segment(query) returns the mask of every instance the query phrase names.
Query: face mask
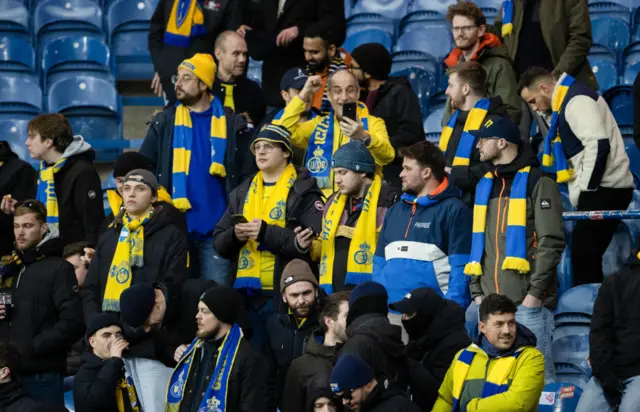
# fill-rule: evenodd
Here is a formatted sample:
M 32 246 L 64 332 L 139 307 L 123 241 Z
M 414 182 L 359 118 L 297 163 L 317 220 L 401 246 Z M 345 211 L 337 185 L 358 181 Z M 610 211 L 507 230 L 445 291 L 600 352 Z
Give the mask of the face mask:
M 420 320 L 418 316 L 416 316 L 408 320 L 401 320 L 404 328 L 412 340 L 418 339 L 426 330 L 423 324 Z

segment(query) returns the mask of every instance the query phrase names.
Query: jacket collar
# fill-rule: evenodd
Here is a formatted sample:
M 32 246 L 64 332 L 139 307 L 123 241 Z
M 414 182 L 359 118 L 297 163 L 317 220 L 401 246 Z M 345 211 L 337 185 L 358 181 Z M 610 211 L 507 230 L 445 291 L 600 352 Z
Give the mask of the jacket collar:
M 477 60 L 484 50 L 490 48 L 498 47 L 502 45 L 500 39 L 495 35 L 491 33 L 485 33 L 479 40 L 479 46 L 476 52 L 472 56 L 470 60 L 473 61 Z M 462 56 L 462 50 L 456 47 L 452 51 L 449 55 L 444 61 L 448 67 L 452 67 L 458 64 Z

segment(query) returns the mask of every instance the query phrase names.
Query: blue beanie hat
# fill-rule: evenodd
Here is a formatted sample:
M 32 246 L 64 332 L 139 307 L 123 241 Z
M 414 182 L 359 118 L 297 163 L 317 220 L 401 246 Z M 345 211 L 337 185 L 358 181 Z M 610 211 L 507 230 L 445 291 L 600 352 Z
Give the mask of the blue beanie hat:
M 371 153 L 363 143 L 359 141 L 350 141 L 350 142 L 338 148 L 333 155 L 332 162 L 332 168 L 343 168 L 360 173 L 375 173 L 375 161 Z
M 372 369 L 366 362 L 355 356 L 348 354 L 343 354 L 338 360 L 332 371 L 330 379 L 330 386 L 333 393 L 350 391 L 364 386 L 374 378 L 374 373 Z
M 353 320 L 362 315 L 374 313 L 384 315 L 388 315 L 388 293 L 384 286 L 379 283 L 372 281 L 366 281 L 356 286 L 352 291 L 349 298 L 349 313 L 347 319 L 347 324 L 350 324 Z

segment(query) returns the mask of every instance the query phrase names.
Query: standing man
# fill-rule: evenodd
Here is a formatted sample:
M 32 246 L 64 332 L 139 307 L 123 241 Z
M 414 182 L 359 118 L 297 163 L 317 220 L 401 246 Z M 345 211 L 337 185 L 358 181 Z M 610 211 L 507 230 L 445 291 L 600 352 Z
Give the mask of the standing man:
M 402 185 L 399 176 L 402 170 L 402 158 L 398 153 L 401 148 L 417 143 L 424 140 L 424 132 L 421 111 L 418 99 L 406 78 L 389 78 L 392 64 L 392 58 L 387 48 L 378 43 L 366 43 L 353 49 L 350 70 L 356 76 L 362 90 L 361 100 L 365 102 L 371 114 L 384 120 L 386 125 L 390 141 L 396 152 L 394 161 L 383 168 L 385 179 L 388 183 L 399 189 Z
M 373 156 L 376 163 L 376 173 L 382 175 L 382 166 L 389 164 L 394 159 L 394 150 L 389 140 L 384 120 L 370 115 L 366 105 L 358 101 L 360 92 L 357 80 L 353 74 L 347 70 L 338 70 L 327 79 L 327 89 L 332 108 L 328 115 L 319 116 L 304 123 L 299 123 L 300 115 L 306 111 L 306 103 L 322 86 L 320 76 L 311 76 L 298 96 L 293 98 L 286 108 L 281 118 L 276 122 L 291 131 L 291 140 L 293 145 L 306 150 L 305 166 L 316 179 L 325 196 L 328 197 L 338 189 L 335 180 L 335 174 L 331 165 L 334 154 L 339 147 L 353 140 L 362 141 Z M 356 103 L 356 121 L 343 115 L 344 104 L 352 105 Z
M 267 411 L 265 386 L 266 374 L 260 359 L 256 357 L 250 345 L 244 337 L 237 322 L 243 309 L 242 297 L 235 289 L 225 286 L 219 286 L 208 290 L 201 296 L 196 317 L 198 326 L 196 337 L 186 349 L 182 346 L 181 353 L 177 353 L 179 361 L 169 382 L 165 410 L 183 412 L 211 408 L 224 411 L 253 412 Z
M 228 194 L 255 170 L 255 164 L 247 159 L 252 134 L 247 128 L 244 118 L 223 107 L 223 102 L 211 94 L 217 66 L 210 54 L 197 54 L 180 65 L 175 86 L 179 105 L 169 107 L 153 119 L 140 151 L 152 161 L 159 183 L 172 192 L 174 206 L 185 213 L 189 237 L 190 267 L 195 276 L 216 281 L 220 285 L 231 284 L 233 280 L 229 274 L 229 262 L 219 256 L 213 244 L 213 230 L 226 209 Z
M 445 60 L 445 66 L 451 68 L 462 62 L 476 61 L 482 65 L 486 72 L 487 92 L 489 96 L 500 96 L 507 105 L 508 115 L 519 124 L 521 115 L 521 101 L 517 94 L 517 83 L 516 76 L 510 56 L 498 37 L 491 33 L 487 32 L 486 19 L 483 13 L 477 4 L 471 1 L 461 1 L 448 7 L 447 18 L 451 24 L 454 41 L 456 46 Z M 443 125 L 447 124 L 451 116 L 450 104 L 449 100 L 444 112 Z
M 71 126 L 66 118 L 61 114 L 44 114 L 31 120 L 27 126 L 28 134 L 26 145 L 31 158 L 41 162 L 37 190 L 37 199 L 47 206 L 47 224 L 58 226 L 63 245 L 85 240 L 93 246 L 97 244 L 100 227 L 104 218 L 104 212 L 100 179 L 93 164 L 95 153 L 81 136 L 73 136 Z
M 225 30 L 235 30 L 240 24 L 239 6 L 241 2 L 232 0 L 207 0 L 203 1 L 195 0 L 159 0 L 150 22 L 149 37 L 149 49 L 153 63 L 156 72 L 151 85 L 152 90 L 160 97 L 164 91 L 165 97 L 168 102 L 167 106 L 173 106 L 178 98 L 172 83 L 172 78 L 175 73 L 175 68 L 184 60 L 198 53 L 211 53 L 214 47 L 214 43 L 218 35 Z
M 470 301 L 468 286 L 470 280 L 463 272 L 470 252 L 472 212 L 460 199 L 460 193 L 444 170 L 444 158 L 440 150 L 430 142 L 424 141 L 400 150 L 403 157 L 402 188 L 404 193 L 400 201 L 387 211 L 374 258 L 373 279 L 386 287 L 390 297 L 390 302 L 396 302 L 416 287 L 423 286 L 431 287 L 443 296 L 456 302 L 466 309 Z M 400 324 L 400 316 L 395 313 L 392 317 L 395 324 Z
M 538 111 L 549 125 L 549 130 L 544 140 L 543 166 L 551 166 L 555 161 L 558 183 L 567 182 L 571 204 L 581 211 L 626 209 L 631 201 L 634 185 L 622 137 L 612 113 L 606 101 L 590 87 L 578 82 L 566 73 L 557 79 L 543 68 L 532 67 L 521 76 L 519 90 L 522 97 L 534 111 Z M 603 280 L 602 258 L 618 226 L 619 221 L 592 221 L 587 220 L 577 222 L 572 234 L 571 260 L 573 266 L 574 284 L 599 283 Z
M 0 294 L 4 302 L 0 305 L 0 338 L 10 339 L 16 346 L 22 357 L 19 379 L 31 398 L 37 401 L 63 405 L 63 375 L 66 369 L 66 357 L 71 347 L 82 335 L 83 323 L 81 302 L 73 267 L 62 258 L 63 245 L 56 226 L 47 224 L 47 214 L 45 206 L 37 200 L 28 200 L 15 205 L 14 221 L 15 249 L 10 257 L 1 264 L 2 278 L 0 285 Z
M 377 238 L 383 222 L 386 211 L 399 199 L 399 191 L 382 181 L 379 175 L 375 174 L 375 160 L 365 145 L 357 141 L 352 141 L 339 148 L 335 153 L 333 159 L 333 167 L 339 191 L 333 194 L 324 205 L 322 230 L 319 239 L 313 239 L 314 233 L 309 229 L 297 231 L 297 242 L 299 247 L 304 250 L 311 248 L 311 255 L 313 259 L 320 262 L 320 286 L 327 294 L 351 289 L 358 284 L 371 279 L 373 268 L 373 256 L 376 250 Z
M 261 123 L 265 115 L 266 107 L 262 90 L 256 82 L 247 78 L 246 73 L 248 58 L 247 44 L 242 36 L 233 31 L 225 31 L 218 36 L 215 44 L 214 55 L 218 63 L 218 68 L 212 90 L 213 94 L 227 107 L 244 117 L 250 127 L 255 127 Z

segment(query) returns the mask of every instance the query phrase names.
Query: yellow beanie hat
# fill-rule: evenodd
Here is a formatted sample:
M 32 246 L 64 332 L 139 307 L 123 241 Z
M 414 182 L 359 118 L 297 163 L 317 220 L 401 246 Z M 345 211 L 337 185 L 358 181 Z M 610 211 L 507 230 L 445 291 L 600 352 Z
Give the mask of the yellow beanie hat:
M 211 89 L 213 85 L 217 68 L 217 67 L 212 55 L 205 53 L 197 53 L 192 57 L 183 61 L 178 68 L 185 68 L 193 73 Z

